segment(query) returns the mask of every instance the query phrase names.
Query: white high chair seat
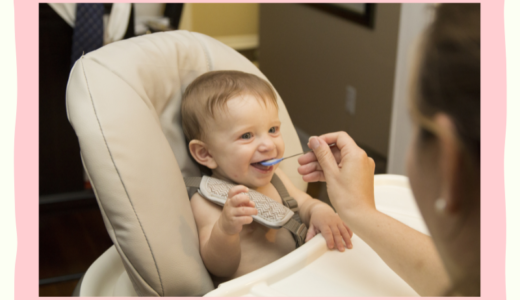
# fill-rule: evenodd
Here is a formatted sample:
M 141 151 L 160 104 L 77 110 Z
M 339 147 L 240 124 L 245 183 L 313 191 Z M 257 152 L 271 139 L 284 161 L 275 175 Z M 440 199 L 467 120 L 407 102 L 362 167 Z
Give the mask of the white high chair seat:
M 207 36 L 185 31 L 152 34 L 113 43 L 86 55 L 76 62 L 71 72 L 67 88 L 67 109 L 69 120 L 78 136 L 83 164 L 92 184 L 105 224 L 127 274 L 113 281 L 116 287 L 128 287 L 130 280 L 135 294 L 141 296 L 193 296 L 206 294 L 214 288 L 200 257 L 197 231 L 182 176 L 200 176 L 200 172 L 189 156 L 180 121 L 180 100 L 186 86 L 199 75 L 212 70 L 240 70 L 266 78 L 254 65 L 234 50 Z M 278 97 L 279 114 L 282 125 L 281 130 L 286 146 L 286 155 L 302 152 L 297 135 L 282 100 Z M 279 166 L 299 189 L 306 190 L 306 185 L 297 172 L 297 160 L 286 160 Z M 95 275 L 106 283 L 113 279 L 107 273 Z M 103 265 L 119 265 L 112 260 L 104 261 Z M 91 284 L 85 275 L 84 286 Z M 111 287 L 118 294 L 120 289 Z
M 234 50 L 215 40 L 204 35 L 182 31 L 176 31 L 143 36 L 110 44 L 81 58 L 71 72 L 67 89 L 67 109 L 69 119 L 78 137 L 83 162 L 94 189 L 106 227 L 114 245 L 93 263 L 81 281 L 79 296 L 391 296 L 418 296 L 415 292 L 381 260 L 373 250 L 357 236 L 353 237 L 354 249 L 342 252 L 327 250 L 323 237 L 319 235 L 290 254 L 262 268 L 214 288 L 200 257 L 197 232 L 182 176 L 199 176 L 199 171 L 189 156 L 179 120 L 180 99 L 185 87 L 195 78 L 206 71 L 230 69 L 245 71 L 265 78 L 256 67 Z M 427 233 L 426 227 L 414 201 L 405 176 L 377 175 L 375 179 L 375 201 L 379 210 L 422 232 Z M 301 153 L 300 142 L 282 101 L 278 97 L 279 111 L 287 155 Z M 286 160 L 280 166 L 298 188 L 306 191 L 306 185 L 297 172 L 297 160 Z

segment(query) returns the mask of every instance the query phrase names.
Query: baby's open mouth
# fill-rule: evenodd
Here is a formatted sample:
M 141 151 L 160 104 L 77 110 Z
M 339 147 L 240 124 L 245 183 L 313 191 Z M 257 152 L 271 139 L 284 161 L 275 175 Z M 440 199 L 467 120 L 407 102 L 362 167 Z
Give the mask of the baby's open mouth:
M 266 171 L 271 169 L 273 167 L 271 166 L 264 166 L 260 163 L 262 162 L 258 162 L 256 163 L 252 163 L 251 165 L 256 168 L 262 170 Z

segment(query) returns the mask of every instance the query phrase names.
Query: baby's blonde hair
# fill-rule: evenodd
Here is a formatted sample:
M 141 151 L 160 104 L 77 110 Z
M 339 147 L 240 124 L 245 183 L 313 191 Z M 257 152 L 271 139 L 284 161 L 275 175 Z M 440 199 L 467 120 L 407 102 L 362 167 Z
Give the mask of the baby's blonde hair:
M 215 118 L 215 109 L 226 109 L 226 105 L 227 101 L 238 96 L 249 95 L 262 100 L 264 104 L 270 103 L 274 105 L 278 108 L 275 91 L 267 81 L 255 75 L 239 71 L 225 70 L 227 71 L 212 71 L 204 74 L 196 78 L 186 89 L 183 96 L 181 106 L 181 115 L 183 131 L 188 141 L 195 139 L 199 139 L 203 138 L 205 121 L 208 117 Z

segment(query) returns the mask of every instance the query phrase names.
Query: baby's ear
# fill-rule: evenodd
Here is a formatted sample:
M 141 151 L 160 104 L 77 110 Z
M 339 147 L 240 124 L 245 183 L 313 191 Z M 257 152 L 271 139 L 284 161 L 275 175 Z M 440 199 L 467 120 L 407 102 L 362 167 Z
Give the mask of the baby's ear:
M 206 144 L 203 142 L 199 140 L 191 140 L 189 143 L 189 149 L 192 156 L 198 163 L 209 168 L 210 169 L 214 169 L 218 166 L 209 152 Z

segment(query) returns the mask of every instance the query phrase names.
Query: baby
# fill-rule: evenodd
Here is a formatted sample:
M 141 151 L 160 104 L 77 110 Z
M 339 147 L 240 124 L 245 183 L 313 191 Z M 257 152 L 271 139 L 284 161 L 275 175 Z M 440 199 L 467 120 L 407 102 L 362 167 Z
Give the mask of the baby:
M 350 240 L 352 233 L 330 206 L 297 189 L 283 172 L 275 166 L 265 167 L 259 163 L 270 159 L 283 157 L 285 146 L 280 130 L 281 123 L 278 116 L 278 107 L 275 93 L 270 84 L 254 75 L 237 71 L 213 71 L 202 75 L 193 81 L 187 88 L 183 97 L 181 110 L 183 130 L 189 141 L 189 150 L 194 159 L 201 165 L 210 169 L 213 177 L 238 185 L 229 190 L 227 201 L 223 207 L 214 204 L 195 192 L 191 199 L 191 204 L 199 234 L 201 256 L 206 267 L 212 275 L 215 286 L 222 282 L 241 276 L 277 260 L 295 249 L 295 241 L 287 229 L 273 229 L 254 222 L 252 216 L 257 214 L 257 209 L 246 193 L 249 189 L 253 189 L 280 203 L 282 199 L 271 182 L 274 172 L 280 178 L 289 193 L 298 203 L 300 219 L 308 226 L 307 241 L 318 233 L 322 233 L 329 249 L 337 248 L 341 251 L 353 247 Z

